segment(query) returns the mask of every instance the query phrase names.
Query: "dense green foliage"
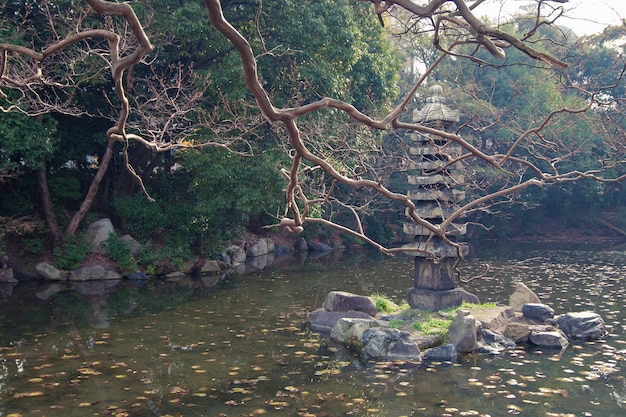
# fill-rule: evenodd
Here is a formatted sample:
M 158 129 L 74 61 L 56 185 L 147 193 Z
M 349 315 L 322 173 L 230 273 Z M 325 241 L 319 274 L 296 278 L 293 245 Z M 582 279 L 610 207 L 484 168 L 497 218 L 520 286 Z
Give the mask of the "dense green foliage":
M 228 241 L 239 236 L 245 227 L 257 230 L 274 221 L 284 203 L 283 190 L 285 182 L 279 171 L 291 163 L 284 151 L 283 136 L 262 122 L 243 81 L 240 58 L 234 49 L 210 24 L 202 3 L 161 0 L 135 6 L 155 49 L 148 64 L 135 67 L 130 91 L 136 107 L 150 102 L 150 79 L 173 77 L 179 70 L 185 82 L 203 90 L 203 99 L 185 121 L 196 134 L 186 138 L 188 142 L 222 141 L 224 135 L 238 138 L 241 144 L 225 148 L 205 147 L 189 151 L 152 152 L 132 141 L 127 150 L 130 163 L 154 201 L 147 199 L 135 178 L 127 173 L 121 145 L 115 145 L 115 154 L 88 220 L 103 216 L 112 217 L 117 227 L 153 248 L 154 262 L 165 258 L 177 264 L 194 254 L 214 256 Z M 261 17 L 257 21 L 258 3 L 227 1 L 221 2 L 228 19 L 249 39 L 259 58 L 259 74 L 276 105 L 298 105 L 327 96 L 350 100 L 364 110 L 387 109 L 397 94 L 396 84 L 401 60 L 369 6 L 356 1 L 287 1 L 265 3 Z M 80 64 L 85 73 L 71 81 L 82 87 L 72 103 L 92 116 L 76 117 L 54 113 L 34 119 L 20 114 L 1 114 L 0 172 L 11 178 L 0 184 L 0 190 L 5 197 L 0 204 L 0 216 L 30 213 L 42 217 L 39 188 L 34 171 L 44 167 L 55 212 L 62 228 L 81 203 L 93 179 L 106 143 L 106 132 L 115 116 L 115 99 L 107 73 L 88 74 L 93 63 L 88 56 L 85 62 L 74 61 L 72 69 Z M 1 16 L 21 29 L 4 38 L 26 46 L 42 47 L 56 38 L 46 20 L 45 10 L 33 2 L 4 2 Z M 59 36 L 69 32 L 75 20 L 89 10 L 69 1 L 56 3 L 52 9 Z M 65 267 L 80 261 L 74 237 L 54 251 Z M 142 260 L 129 258 L 117 239 L 107 243 L 109 254 L 130 268 Z M 222 134 L 202 122 L 207 116 L 244 121 Z M 92 13 L 83 21 L 86 28 L 101 25 L 102 20 Z M 132 120 L 134 126 L 153 128 L 160 120 Z M 344 119 L 311 121 L 341 127 Z M 58 65 L 61 74 L 71 68 Z M 29 241 L 42 242 L 43 235 Z M 98 40 L 92 40 L 90 47 L 98 46 Z
M 288 168 L 291 161 L 284 133 L 265 122 L 244 85 L 239 54 L 211 25 L 201 2 L 159 0 L 135 5 L 155 49 L 149 60 L 135 67 L 127 86 L 136 108 L 151 103 L 151 82 L 158 78 L 165 86 L 177 81 L 202 91 L 202 97 L 180 122 L 186 143 L 223 142 L 235 138 L 230 148 L 209 146 L 183 151 L 154 152 L 136 142 L 114 145 L 114 156 L 91 209 L 90 219 L 109 216 L 120 230 L 129 233 L 153 250 L 132 257 L 116 239 L 107 243 L 108 254 L 129 270 L 140 264 L 164 260 L 179 265 L 194 255 L 213 256 L 246 228 L 257 230 L 274 221 L 284 205 L 282 168 Z M 264 3 L 260 14 L 258 1 L 222 1 L 225 16 L 250 42 L 258 61 L 260 79 L 276 105 L 288 107 L 309 103 L 327 96 L 347 101 L 363 112 L 377 116 L 387 111 L 413 78 L 400 79 L 403 58 L 410 55 L 433 59 L 432 39 L 423 34 L 413 45 L 429 45 L 418 51 L 400 51 L 390 40 L 368 2 L 349 0 L 288 0 Z M 509 49 L 505 63 L 496 63 L 486 54 L 476 56 L 495 65 L 478 65 L 463 59 L 449 60 L 431 75 L 432 80 L 444 84 L 454 94 L 452 106 L 462 110 L 459 132 L 480 149 L 505 151 L 522 132 L 547 117 L 555 107 L 583 107 L 586 101 L 563 80 L 568 79 L 612 97 L 624 97 L 624 83 L 606 70 L 624 65 L 623 51 L 610 42 L 623 34 L 615 28 L 600 36 L 580 39 L 543 26 L 533 39 L 534 47 L 565 57 L 572 66 L 562 74 L 529 64 L 526 55 Z M 97 70 L 101 62 L 92 57 L 54 66 L 60 80 L 75 70 L 72 94 L 48 86 L 37 92 L 62 101 L 69 98 L 84 114 L 80 117 L 55 112 L 34 118 L 17 113 L 0 113 L 0 219 L 29 214 L 42 219 L 41 174 L 45 174 L 54 212 L 62 228 L 79 208 L 94 178 L 107 143 L 106 134 L 118 107 L 109 74 Z M 599 109 L 581 118 L 576 114 L 560 114 L 542 132 L 542 141 L 571 151 L 561 162 L 553 146 L 522 148 L 521 157 L 541 154 L 560 171 L 593 168 L 599 160 L 616 160 L 624 156 L 608 152 L 605 143 L 621 132 L 601 132 L 600 118 L 619 118 L 623 111 L 619 101 L 615 106 Z M 515 197 L 523 204 L 504 210 L 508 216 L 540 223 L 548 218 L 565 220 L 576 226 L 581 213 L 606 210 L 624 202 L 621 185 L 581 181 L 540 189 L 530 189 Z M 8 24 L 2 40 L 41 48 L 74 29 L 72 22 L 81 21 L 86 28 L 109 23 L 70 0 L 57 2 L 49 10 L 38 6 L 38 2 L 4 1 L 1 16 Z M 300 119 L 300 129 L 310 137 L 310 145 L 339 171 L 358 171 L 359 165 L 376 164 L 369 155 L 383 140 L 377 133 L 354 127 L 342 113 L 328 110 Z M 474 181 L 487 189 L 496 189 L 512 179 L 479 162 L 471 167 Z M 58 263 L 69 267 L 81 262 L 81 237 L 71 237 L 54 251 Z M 382 242 L 392 238 L 386 217 L 364 217 L 363 222 L 372 237 Z M 132 114 L 132 130 L 140 134 L 157 130 L 162 121 L 155 115 Z M 314 216 L 331 216 L 340 224 L 345 220 L 330 206 L 313 205 Z M 42 234 L 24 239 L 30 248 L 41 248 L 48 236 Z M 341 185 L 336 192 L 350 204 L 353 190 Z M 312 171 L 308 180 L 329 188 L 326 178 Z M 83 43 L 95 50 L 103 46 L 101 38 Z M 523 35 L 524 21 L 505 30 Z M 51 10 L 57 22 L 53 31 L 44 11 Z M 129 162 L 151 200 L 126 167 Z M 233 122 L 227 127 L 210 125 L 215 119 Z M 351 149 L 341 149 L 335 144 L 348 138 Z M 476 216 L 471 219 L 488 224 L 495 219 Z M 529 173 L 520 171 L 517 176 L 524 179 Z M 314 226 L 306 233 L 318 233 Z

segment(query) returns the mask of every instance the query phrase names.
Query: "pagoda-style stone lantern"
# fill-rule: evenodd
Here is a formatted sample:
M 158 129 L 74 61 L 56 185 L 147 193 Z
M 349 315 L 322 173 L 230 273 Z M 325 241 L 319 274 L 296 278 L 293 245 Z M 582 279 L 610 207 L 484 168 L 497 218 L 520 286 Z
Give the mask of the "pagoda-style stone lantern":
M 408 196 L 414 203 L 420 216 L 434 224 L 439 223 L 458 208 L 457 202 L 465 198 L 465 193 L 462 188 L 464 177 L 459 164 L 448 165 L 448 162 L 461 154 L 462 150 L 457 144 L 441 137 L 416 133 L 412 133 L 409 138 L 411 143 L 409 151 L 415 158 L 407 171 L 409 185 L 413 188 L 408 191 Z M 477 297 L 455 286 L 454 265 L 458 258 L 457 249 L 436 236 L 432 236 L 430 231 L 420 225 L 408 222 L 403 224 L 403 231 L 414 240 L 408 247 L 419 249 L 424 251 L 415 253 L 414 287 L 408 290 L 408 303 L 414 308 L 433 311 L 460 305 L 463 301 L 475 303 L 479 302 Z M 446 105 L 442 87 L 434 84 L 429 90 L 429 95 L 423 108 L 413 112 L 413 121 L 422 125 L 445 131 L 459 121 L 458 111 L 452 110 Z M 465 233 L 465 225 L 453 225 L 450 238 Z M 467 245 L 461 245 L 462 256 L 468 253 Z

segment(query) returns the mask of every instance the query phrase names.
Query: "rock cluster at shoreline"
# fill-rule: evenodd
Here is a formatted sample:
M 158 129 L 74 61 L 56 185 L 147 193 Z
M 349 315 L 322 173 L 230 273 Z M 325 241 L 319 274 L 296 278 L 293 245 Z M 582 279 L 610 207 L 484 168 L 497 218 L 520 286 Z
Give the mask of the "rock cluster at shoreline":
M 270 237 L 247 236 L 243 242 L 238 245 L 231 245 L 224 250 L 219 260 L 207 259 L 189 259 L 179 266 L 169 264 L 153 268 L 160 272 L 150 274 L 144 270 L 122 271 L 116 263 L 107 257 L 104 245 L 108 238 L 116 232 L 110 219 L 104 218 L 90 224 L 87 229 L 87 243 L 92 250 L 81 266 L 72 270 L 58 269 L 53 262 L 34 262 L 27 268 L 20 267 L 18 272 L 12 267 L 10 258 L 0 263 L 0 282 L 17 283 L 21 280 L 42 279 L 48 281 L 91 281 L 128 279 L 141 280 L 156 276 L 168 279 L 176 279 L 186 275 L 217 275 L 229 272 L 241 273 L 251 270 L 261 270 L 273 264 L 276 259 L 285 255 L 295 255 L 300 258 L 333 252 L 333 247 L 325 244 L 305 240 L 303 237 L 289 240 L 289 244 L 278 244 Z M 133 256 L 137 255 L 142 245 L 130 235 L 122 235 L 118 240 L 128 246 Z
M 371 298 L 342 291 L 333 291 L 328 294 L 321 308 L 312 312 L 309 318 L 310 329 L 347 348 L 363 362 L 396 360 L 418 362 L 431 360 L 454 361 L 459 353 L 474 352 L 493 355 L 516 349 L 519 345 L 564 351 L 573 340 L 587 341 L 603 339 L 606 335 L 604 321 L 600 315 L 594 312 L 568 312 L 557 316 L 551 307 L 542 303 L 534 292 L 519 281 L 509 301 L 509 306 L 460 308 L 448 329 L 448 343 L 443 345 L 443 338 L 424 338 L 407 326 L 397 329 L 391 328 L 389 318 L 376 318 L 375 305 Z

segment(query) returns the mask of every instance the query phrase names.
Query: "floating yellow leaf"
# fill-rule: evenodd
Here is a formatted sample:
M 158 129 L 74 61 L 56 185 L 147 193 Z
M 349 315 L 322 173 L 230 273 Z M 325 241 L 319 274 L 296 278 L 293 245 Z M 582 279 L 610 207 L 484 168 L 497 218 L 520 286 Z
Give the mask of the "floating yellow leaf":
M 267 402 L 269 403 L 268 404 L 275 407 L 285 407 L 289 405 L 289 403 L 287 402 L 281 401 L 271 400 Z
M 42 396 L 43 394 L 43 392 L 39 391 L 34 391 L 30 392 L 22 393 L 17 393 L 12 396 L 15 398 L 21 398 L 26 397 L 26 398 Z
M 98 375 L 103 374 L 91 367 L 81 367 L 77 369 L 78 372 L 84 375 Z

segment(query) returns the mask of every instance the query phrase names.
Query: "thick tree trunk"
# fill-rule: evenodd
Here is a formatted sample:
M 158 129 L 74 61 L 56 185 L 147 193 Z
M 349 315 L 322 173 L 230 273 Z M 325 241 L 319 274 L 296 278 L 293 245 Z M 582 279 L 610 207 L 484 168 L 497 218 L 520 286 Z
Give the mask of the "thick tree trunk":
M 108 139 L 108 144 L 99 166 L 98 170 L 78 211 L 75 213 L 67 227 L 66 232 L 66 236 L 74 235 L 91 207 L 95 199 L 112 157 L 114 145 L 116 141 L 112 139 Z
M 120 197 L 126 197 L 134 195 L 138 188 L 138 182 L 136 177 L 132 175 L 128 169 L 122 169 L 115 183 L 115 196 Z M 129 153 L 129 164 L 135 168 L 137 175 L 143 178 L 145 171 L 143 168 L 146 164 L 150 155 L 150 151 L 144 146 L 140 144 L 137 144 Z
M 57 221 L 56 217 L 54 213 L 53 206 L 48 186 L 45 164 L 45 161 L 42 161 L 42 167 L 36 171 L 38 184 L 41 194 L 42 206 L 46 223 L 51 235 L 52 235 L 55 245 L 61 243 L 63 240 L 63 235 Z

